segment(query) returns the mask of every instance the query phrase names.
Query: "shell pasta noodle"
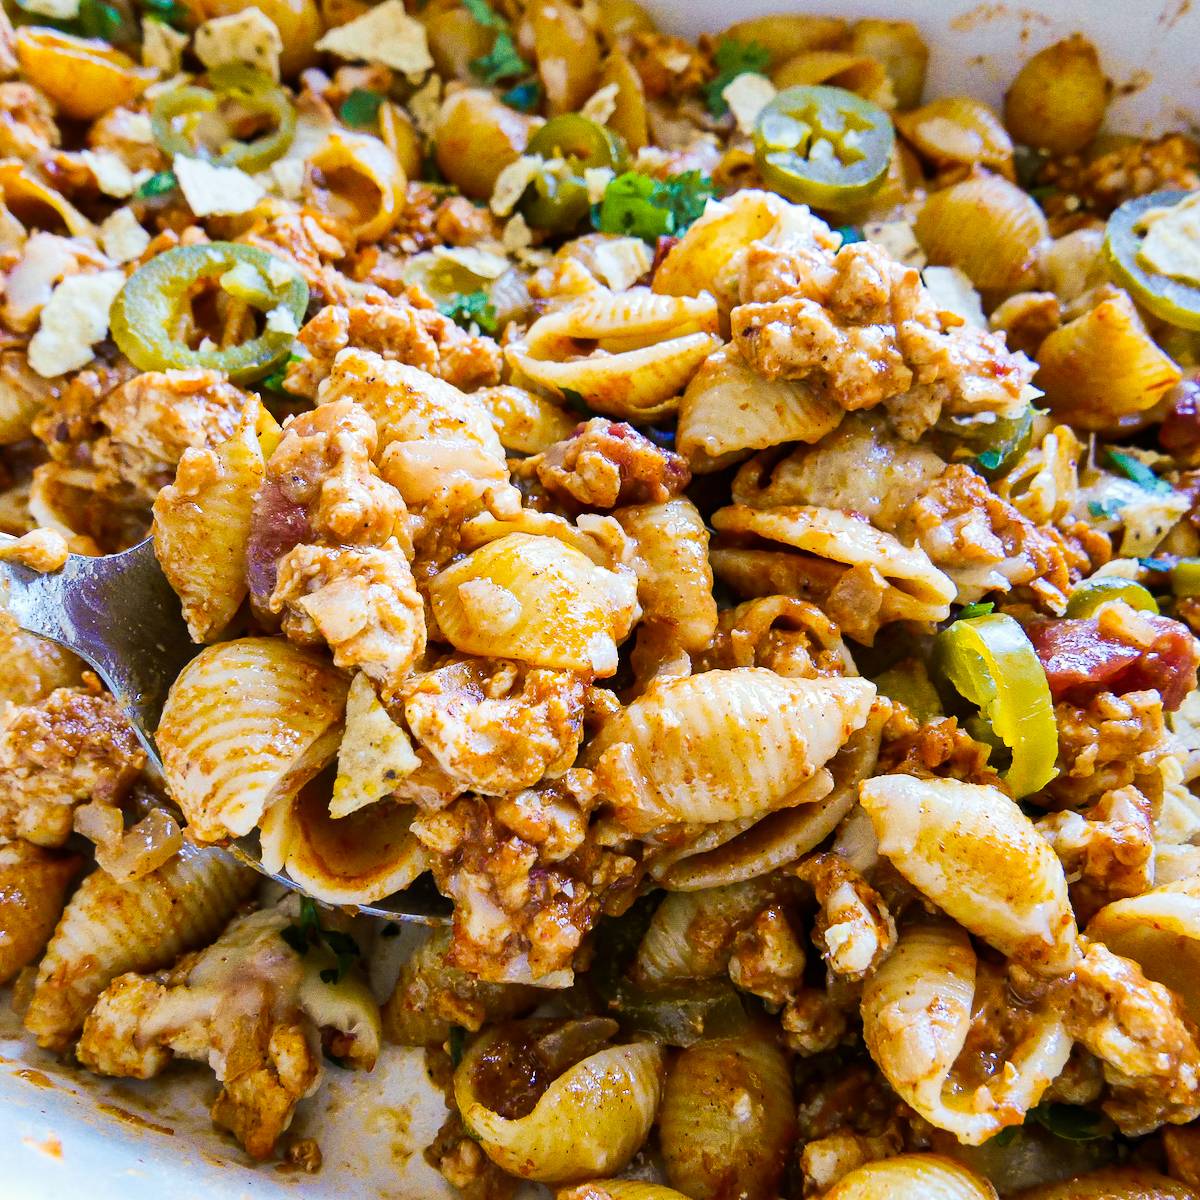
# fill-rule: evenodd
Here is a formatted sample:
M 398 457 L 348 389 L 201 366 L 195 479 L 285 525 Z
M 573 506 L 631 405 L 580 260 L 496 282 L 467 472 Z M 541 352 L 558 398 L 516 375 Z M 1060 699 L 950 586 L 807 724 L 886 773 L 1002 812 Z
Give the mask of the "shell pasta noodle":
M 1063 14 L 1039 15 L 989 60 L 946 61 L 944 27 L 978 42 L 989 12 L 808 11 L 788 5 L 686 38 L 639 0 L 81 0 L 19 0 L 0 20 L 0 556 L 39 572 L 150 541 L 195 645 L 154 730 L 159 773 L 116 699 L 80 659 L 0 618 L 0 975 L 38 1071 L 62 1062 L 180 1110 L 207 1087 L 204 1159 L 321 1175 L 285 1181 L 297 1196 L 371 1194 L 493 1200 L 535 1192 L 564 1200 L 1200 1200 L 1200 144 L 1180 94 L 1150 130 L 1126 128 L 1141 83 Z M 1161 38 L 1187 40 L 1186 4 L 1161 21 Z

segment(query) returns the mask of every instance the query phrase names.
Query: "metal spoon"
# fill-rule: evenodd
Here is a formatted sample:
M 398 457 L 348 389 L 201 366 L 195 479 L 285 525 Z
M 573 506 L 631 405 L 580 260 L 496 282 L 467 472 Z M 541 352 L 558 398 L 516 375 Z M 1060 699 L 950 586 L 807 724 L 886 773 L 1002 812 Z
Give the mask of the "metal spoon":
M 151 731 L 157 728 L 168 690 L 184 666 L 201 649 L 189 639 L 177 597 L 160 570 L 150 538 L 121 553 L 97 557 L 70 555 L 62 571 L 41 574 L 14 562 L 0 560 L 0 604 L 23 629 L 56 642 L 77 654 L 94 670 L 123 707 L 154 768 L 162 775 L 162 765 Z M 349 906 L 368 916 L 430 924 L 444 923 L 449 917 L 450 906 L 425 875 L 406 890 L 370 905 Z M 268 872 L 262 865 L 256 835 L 234 841 L 229 849 L 240 859 L 291 890 L 304 890 L 286 875 Z

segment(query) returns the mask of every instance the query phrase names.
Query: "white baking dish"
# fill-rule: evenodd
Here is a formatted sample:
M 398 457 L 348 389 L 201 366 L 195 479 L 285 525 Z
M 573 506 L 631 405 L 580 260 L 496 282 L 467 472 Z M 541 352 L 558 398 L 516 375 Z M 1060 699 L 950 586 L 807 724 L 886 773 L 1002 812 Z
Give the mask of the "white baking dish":
M 63 1066 L 19 1039 L 14 1018 L 0 1018 L 0 1200 L 183 1200 L 251 1198 L 430 1200 L 450 1194 L 444 1182 L 423 1162 L 420 1152 L 442 1121 L 442 1102 L 425 1080 L 421 1052 L 389 1048 L 370 1077 L 333 1070 L 319 1097 L 302 1106 L 294 1129 L 319 1137 L 325 1169 L 315 1176 L 282 1173 L 273 1166 L 252 1168 L 231 1142 L 215 1134 L 206 1115 L 206 1099 L 214 1089 L 209 1071 L 179 1067 L 162 1082 L 146 1085 L 99 1081 Z M 870 15 L 916 20 L 931 47 L 929 93 L 966 92 L 996 102 L 1019 62 L 1042 46 L 1078 29 L 1091 37 L 1118 89 L 1109 124 L 1134 133 L 1200 124 L 1200 92 L 1194 85 L 1194 48 L 1200 40 L 1200 11 L 1187 0 L 1024 0 L 1020 5 L 943 0 L 807 0 L 796 9 L 850 16 Z M 785 9 L 788 0 L 665 0 L 652 2 L 665 27 L 691 35 L 728 24 L 730 19 Z

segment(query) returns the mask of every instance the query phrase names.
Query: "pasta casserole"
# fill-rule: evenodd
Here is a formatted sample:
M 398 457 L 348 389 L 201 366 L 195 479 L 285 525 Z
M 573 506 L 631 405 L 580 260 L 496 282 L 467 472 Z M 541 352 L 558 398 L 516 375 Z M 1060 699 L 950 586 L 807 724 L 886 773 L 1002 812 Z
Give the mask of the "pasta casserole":
M 0 29 L 0 555 L 42 572 L 150 539 L 197 649 L 169 691 L 150 763 L 120 705 L 68 650 L 0 625 L 0 976 L 31 1040 L 101 1076 L 148 1080 L 192 1059 L 212 1071 L 211 1120 L 251 1158 L 322 1170 L 320 1136 L 298 1136 L 291 1122 L 332 1071 L 350 1071 L 365 1105 L 388 1044 L 422 1048 L 447 1115 L 424 1157 L 465 1200 L 504 1200 L 529 1180 L 568 1200 L 1200 1198 L 1200 144 L 1186 131 L 1139 139 L 1104 127 L 1112 86 L 1094 46 L 1076 34 L 1013 63 L 1002 112 L 969 95 L 925 96 L 926 43 L 909 22 L 784 14 L 742 20 L 695 43 L 664 33 L 635 0 L 15 0 Z M 437 888 L 452 915 L 395 950 L 399 926 L 358 911 L 416 886 Z M 228 849 L 243 838 L 295 891 L 267 882 Z

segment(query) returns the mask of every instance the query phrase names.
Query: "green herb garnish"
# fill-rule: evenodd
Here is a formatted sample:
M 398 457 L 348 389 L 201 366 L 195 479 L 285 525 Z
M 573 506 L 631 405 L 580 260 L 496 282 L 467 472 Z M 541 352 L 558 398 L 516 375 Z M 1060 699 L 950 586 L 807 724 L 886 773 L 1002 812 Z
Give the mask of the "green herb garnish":
M 1031 1109 L 1029 1115 L 1055 1136 L 1072 1141 L 1089 1141 L 1105 1136 L 1104 1120 L 1101 1114 L 1088 1108 L 1060 1103 L 1042 1103 Z
M 533 79 L 520 83 L 501 94 L 501 100 L 510 107 L 526 113 L 535 111 L 540 104 L 542 97 L 542 88 L 539 80 Z
M 112 44 L 128 40 L 125 21 L 120 11 L 112 5 L 99 0 L 81 0 L 78 19 L 81 31 L 85 37 L 102 39 Z
M 463 5 L 474 20 L 481 25 L 485 27 L 508 30 L 509 26 L 507 20 L 495 12 L 486 0 L 463 0 Z
M 465 1028 L 459 1025 L 454 1025 L 450 1028 L 448 1040 L 448 1051 L 452 1066 L 456 1069 L 461 1063 L 464 1052 L 467 1032 Z
M 714 53 L 714 62 L 718 74 L 704 86 L 707 108 L 713 116 L 723 116 L 728 110 L 728 105 L 722 94 L 723 90 L 735 78 L 744 73 L 763 73 L 770 61 L 770 52 L 757 42 L 746 43 L 734 38 L 725 38 L 717 46 Z
M 154 174 L 148 178 L 136 188 L 134 194 L 135 198 L 146 199 L 163 195 L 178 187 L 178 181 L 173 171 L 167 170 Z
M 1120 472 L 1137 485 L 1156 494 L 1169 494 L 1173 490 L 1167 482 L 1161 479 L 1147 466 L 1135 457 L 1127 453 L 1114 450 L 1110 448 L 1108 452 L 1109 459 Z
M 502 30 L 497 33 L 491 49 L 487 54 L 473 60 L 470 65 L 473 72 L 483 81 L 489 84 L 494 84 L 523 77 L 529 73 L 530 65 L 520 55 L 508 30 Z
M 1148 571 L 1159 572 L 1168 572 L 1172 570 L 1176 564 L 1174 560 L 1168 558 L 1150 557 L 1143 557 L 1138 559 L 1140 565 Z
M 974 602 L 963 607 L 958 614 L 957 619 L 971 619 L 990 614 L 994 611 L 995 606 L 994 602 Z
M 591 418 L 594 414 L 581 393 L 571 388 L 563 387 L 561 390 L 565 404 L 574 411 L 585 418 Z
M 323 947 L 336 958 L 336 966 L 320 970 L 319 977 L 325 983 L 334 984 L 340 981 L 346 973 L 361 957 L 361 951 L 354 937 L 336 930 L 323 928 L 315 902 L 306 896 L 300 899 L 300 911 L 298 923 L 289 925 L 280 931 L 280 935 L 287 945 L 303 958 L 314 947 Z
M 149 18 L 163 22 L 179 29 L 186 24 L 187 14 L 187 7 L 178 0 L 140 0 L 141 7 Z
M 349 93 L 340 106 L 339 115 L 343 123 L 353 128 L 374 128 L 377 124 L 379 110 L 385 98 L 381 93 L 365 89 L 355 88 Z
M 1115 519 L 1119 511 L 1126 506 L 1126 501 L 1115 498 L 1111 498 L 1103 500 L 1088 502 L 1088 512 L 1094 519 Z
M 474 323 L 484 333 L 493 334 L 497 327 L 497 312 L 487 293 L 481 290 L 470 293 L 460 294 L 454 300 L 438 306 L 440 311 L 465 329 Z
M 466 9 L 477 23 L 484 27 L 495 30 L 495 37 L 489 52 L 471 62 L 471 71 L 486 83 L 492 84 L 519 79 L 531 73 L 531 66 L 520 55 L 516 47 L 509 22 L 494 10 L 486 0 L 464 0 Z

